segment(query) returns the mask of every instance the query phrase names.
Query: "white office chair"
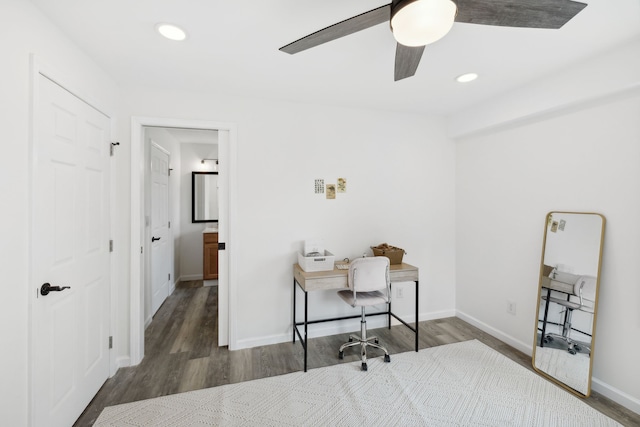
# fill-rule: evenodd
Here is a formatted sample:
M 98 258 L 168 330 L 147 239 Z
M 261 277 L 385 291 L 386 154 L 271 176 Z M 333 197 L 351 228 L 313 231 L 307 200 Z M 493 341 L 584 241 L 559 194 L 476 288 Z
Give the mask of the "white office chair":
M 575 302 L 570 300 L 553 297 L 549 297 L 549 301 L 557 304 L 563 307 L 566 312 L 561 334 L 557 334 L 549 333 L 544 336 L 544 343 L 550 343 L 556 338 L 566 341 L 568 346 L 568 352 L 572 354 L 582 350 L 581 345 L 570 337 L 572 323 L 572 315 L 574 310 L 578 310 L 587 312 L 593 314 L 596 291 L 596 287 L 597 281 L 595 277 L 589 276 L 580 276 L 574 285 L 573 294 L 580 300 Z M 591 349 L 587 346 L 585 346 L 587 350 Z M 547 298 L 545 295 L 543 299 Z
M 390 357 L 386 349 L 378 344 L 378 338 L 374 336 L 367 338 L 365 307 L 390 302 L 390 286 L 389 267 L 390 263 L 388 257 L 370 257 L 368 258 L 358 258 L 350 262 L 348 277 L 349 290 L 342 290 L 337 293 L 345 302 L 354 307 L 361 306 L 361 336 L 350 335 L 349 341 L 341 346 L 339 350 L 339 358 L 344 359 L 344 350 L 349 347 L 361 345 L 361 354 L 362 370 L 367 372 L 367 360 L 366 347 L 369 346 L 384 350 L 384 362 L 390 362 Z

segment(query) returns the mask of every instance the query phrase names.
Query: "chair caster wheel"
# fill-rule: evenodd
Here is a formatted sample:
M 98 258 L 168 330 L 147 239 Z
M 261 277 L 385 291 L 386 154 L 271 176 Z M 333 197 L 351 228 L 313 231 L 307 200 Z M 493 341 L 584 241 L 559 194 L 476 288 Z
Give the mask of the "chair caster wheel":
M 348 341 L 351 342 L 353 342 L 353 338 L 351 337 L 349 337 Z
M 342 359 L 340 360 L 344 359 L 344 353 L 343 351 L 339 351 L 339 359 Z
M 572 349 L 569 349 L 568 352 L 573 355 L 577 354 L 576 353 L 576 350 Z
M 390 356 L 387 354 L 385 354 L 384 358 L 384 362 L 387 363 L 391 362 L 390 361 Z
M 575 351 L 580 352 L 582 350 L 580 346 L 575 345 L 574 348 Z
M 361 366 L 362 371 L 366 371 L 368 370 L 367 363 L 363 362 Z
M 553 342 L 554 338 L 550 336 L 546 336 L 545 338 L 544 336 L 544 343 L 549 343 Z
M 377 338 L 376 340 L 375 338 L 374 343 L 379 344 L 379 340 Z

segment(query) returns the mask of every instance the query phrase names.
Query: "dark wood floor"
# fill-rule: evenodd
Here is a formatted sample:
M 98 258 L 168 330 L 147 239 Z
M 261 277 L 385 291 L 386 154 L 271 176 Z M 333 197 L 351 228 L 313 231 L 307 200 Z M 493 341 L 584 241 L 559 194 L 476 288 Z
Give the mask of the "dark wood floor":
M 145 399 L 232 383 L 284 374 L 302 370 L 302 345 L 290 342 L 235 351 L 217 347 L 217 287 L 203 287 L 201 281 L 181 283 L 158 311 L 145 333 L 145 357 L 138 366 L 121 369 L 107 381 L 74 426 L 92 426 L 104 407 Z M 525 367 L 531 370 L 531 357 L 513 348 L 456 317 L 420 322 L 420 348 L 426 348 L 473 339 L 477 339 Z M 337 358 L 338 347 L 348 339 L 348 333 L 309 340 L 309 369 L 341 363 L 357 363 L 359 356 L 357 351 L 346 351 L 344 361 Z M 640 416 L 596 393 L 584 402 L 626 426 L 640 426 Z M 385 328 L 371 330 L 370 334 L 378 335 L 391 354 L 413 350 L 414 336 L 405 326 L 394 326 L 389 330 Z M 373 349 L 368 357 L 375 357 L 382 354 Z

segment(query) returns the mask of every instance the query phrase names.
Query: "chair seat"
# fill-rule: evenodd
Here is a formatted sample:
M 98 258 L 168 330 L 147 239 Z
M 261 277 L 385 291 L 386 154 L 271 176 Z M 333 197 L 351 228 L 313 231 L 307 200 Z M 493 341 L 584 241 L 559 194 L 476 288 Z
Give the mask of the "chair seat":
M 580 309 L 580 306 L 581 307 L 579 303 L 575 303 L 571 301 L 567 301 L 566 299 L 562 299 L 553 297 L 550 297 L 549 300 L 550 301 L 555 303 L 575 310 L 576 309 Z M 546 296 L 543 296 L 543 299 L 547 299 Z
M 593 313 L 593 308 L 582 305 L 584 306 L 582 306 L 578 303 L 577 303 L 570 301 L 565 300 L 567 299 L 562 299 L 554 297 L 549 297 L 549 301 L 563 306 L 574 310 L 579 310 L 588 312 Z M 541 297 L 545 300 L 548 298 L 545 296 Z
M 378 291 L 361 292 L 357 292 L 355 301 L 354 298 L 353 291 L 349 290 L 342 290 L 337 292 L 340 297 L 351 306 L 368 306 L 387 303 L 387 300 L 382 292 Z

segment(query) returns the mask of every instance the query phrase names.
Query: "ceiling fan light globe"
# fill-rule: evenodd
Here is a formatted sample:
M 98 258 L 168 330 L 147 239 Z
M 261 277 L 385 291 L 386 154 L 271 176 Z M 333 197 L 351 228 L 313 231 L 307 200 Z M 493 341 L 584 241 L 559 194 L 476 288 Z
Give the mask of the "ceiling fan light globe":
M 400 5 L 396 10 L 392 11 L 392 15 L 390 23 L 394 37 L 398 43 L 409 47 L 422 46 L 435 42 L 446 35 L 452 28 L 457 10 L 456 4 L 450 0 L 418 0 L 406 2 Z
M 170 40 L 177 41 L 184 41 L 187 37 L 186 32 L 181 28 L 173 24 L 165 23 L 156 23 L 156 29 L 161 35 Z

